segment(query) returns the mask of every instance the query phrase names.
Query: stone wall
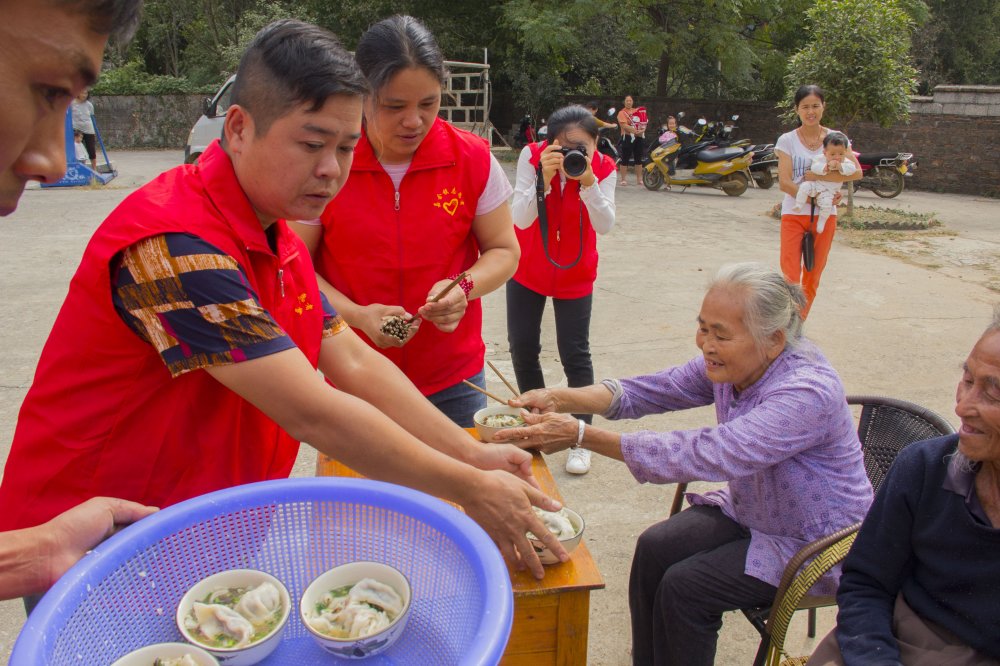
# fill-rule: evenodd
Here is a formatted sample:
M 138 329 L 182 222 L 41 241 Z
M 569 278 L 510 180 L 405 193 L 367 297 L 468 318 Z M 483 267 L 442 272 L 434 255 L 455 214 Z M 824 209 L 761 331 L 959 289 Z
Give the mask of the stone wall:
M 201 115 L 205 95 L 172 95 L 150 96 L 94 96 L 92 100 L 95 108 L 95 115 L 104 143 L 108 150 L 162 148 L 180 149 L 184 146 L 191 128 Z

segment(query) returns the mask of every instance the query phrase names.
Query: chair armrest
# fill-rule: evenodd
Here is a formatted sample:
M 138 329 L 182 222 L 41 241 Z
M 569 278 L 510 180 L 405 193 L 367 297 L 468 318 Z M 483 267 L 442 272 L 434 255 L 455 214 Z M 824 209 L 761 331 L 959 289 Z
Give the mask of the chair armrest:
M 861 524 L 859 522 L 808 544 L 801 549 L 790 559 L 783 572 L 766 626 L 770 644 L 768 663 L 772 661 L 771 656 L 782 652 L 786 632 L 791 618 L 804 596 L 817 580 L 845 557 L 854 541 Z
M 688 483 L 678 483 L 675 492 L 671 505 L 670 512 L 668 517 L 671 517 L 679 512 L 683 506 L 684 496 Z

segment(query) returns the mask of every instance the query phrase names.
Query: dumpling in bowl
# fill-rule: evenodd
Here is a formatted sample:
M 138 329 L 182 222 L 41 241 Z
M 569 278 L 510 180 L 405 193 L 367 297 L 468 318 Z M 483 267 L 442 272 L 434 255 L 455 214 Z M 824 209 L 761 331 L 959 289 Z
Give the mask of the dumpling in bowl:
M 541 519 L 548 531 L 559 539 L 566 539 L 571 538 L 576 535 L 576 529 L 566 513 L 561 509 L 557 512 L 551 512 L 543 510 L 537 507 L 532 507 L 537 516 Z
M 393 617 L 399 615 L 402 611 L 403 602 L 399 594 L 390 586 L 370 578 L 365 578 L 352 587 L 349 594 L 352 602 L 363 602 L 381 608 Z
M 384 612 L 359 602 L 351 602 L 339 616 L 338 620 L 343 626 L 348 627 L 349 637 L 354 638 L 372 635 L 388 627 L 391 622 L 390 615 Z
M 393 587 L 370 578 L 365 578 L 353 585 L 343 586 L 325 593 L 316 605 L 315 612 L 307 615 L 306 620 L 313 629 L 320 633 L 334 638 L 353 639 L 365 637 L 379 632 L 388 627 L 403 610 L 403 600 Z
M 205 644 L 211 647 L 243 647 L 249 643 L 254 632 L 253 625 L 248 620 L 231 608 L 218 604 L 206 604 L 199 602 L 194 602 L 191 616 L 188 617 L 188 629 L 199 633 L 208 640 Z
M 260 585 L 247 591 L 235 606 L 234 610 L 249 621 L 256 627 L 267 623 L 281 607 L 281 598 L 277 587 L 272 582 L 265 582 Z

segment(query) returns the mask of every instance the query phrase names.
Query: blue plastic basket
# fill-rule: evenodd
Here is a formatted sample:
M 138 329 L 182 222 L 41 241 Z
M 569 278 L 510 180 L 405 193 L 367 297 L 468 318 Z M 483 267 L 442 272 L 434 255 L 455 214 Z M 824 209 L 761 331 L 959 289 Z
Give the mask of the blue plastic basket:
M 354 560 L 374 560 L 393 565 L 408 577 L 414 594 L 405 633 L 389 651 L 365 661 L 372 664 L 471 665 L 497 664 L 509 637 L 513 613 L 512 590 L 507 570 L 493 542 L 472 520 L 448 504 L 420 492 L 370 480 L 321 478 L 267 481 L 212 493 L 170 507 L 123 530 L 82 559 L 49 591 L 29 617 L 15 644 L 10 663 L 15 666 L 105 666 L 131 651 L 148 644 L 183 640 L 174 622 L 177 604 L 189 587 L 210 574 L 233 568 L 257 568 L 276 576 L 288 587 L 294 608 L 281 645 L 262 665 L 354 663 L 323 652 L 308 634 L 298 615 L 298 601 L 309 582 L 328 569 Z

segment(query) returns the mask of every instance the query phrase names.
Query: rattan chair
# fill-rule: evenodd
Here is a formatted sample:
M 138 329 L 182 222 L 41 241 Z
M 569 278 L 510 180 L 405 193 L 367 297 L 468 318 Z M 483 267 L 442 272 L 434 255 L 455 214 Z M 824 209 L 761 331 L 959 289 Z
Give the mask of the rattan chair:
M 914 442 L 954 433 L 954 429 L 949 422 L 935 412 L 910 402 L 882 396 L 856 395 L 847 397 L 848 404 L 862 407 L 857 431 L 862 447 L 866 471 L 875 493 L 879 489 L 897 454 L 906 446 Z M 753 666 L 762 666 L 769 654 L 782 653 L 787 622 L 781 632 L 780 641 L 770 632 L 769 625 L 774 605 L 743 609 L 743 613 L 759 632 L 762 640 Z M 853 540 L 851 535 L 840 558 L 833 561 L 814 578 L 794 602 L 793 610 L 809 610 L 808 633 L 810 639 L 816 635 L 816 608 L 835 605 L 835 595 L 806 595 L 806 591 L 823 573 L 842 559 Z M 793 577 L 801 564 L 826 547 L 834 548 L 839 539 L 846 538 L 845 529 L 836 540 L 830 535 L 807 545 L 790 560 L 784 575 Z M 681 510 L 687 483 L 677 485 L 670 512 L 671 516 Z M 774 601 L 783 608 L 787 605 L 780 589 Z M 797 565 L 789 574 L 789 568 L 798 561 Z
M 861 523 L 857 523 L 816 541 L 803 548 L 792 557 L 783 572 L 773 604 L 766 622 L 767 637 L 761 643 L 755 662 L 769 666 L 779 666 L 783 655 L 784 640 L 793 614 L 799 609 L 809 589 L 829 570 L 844 559 L 854 541 Z

